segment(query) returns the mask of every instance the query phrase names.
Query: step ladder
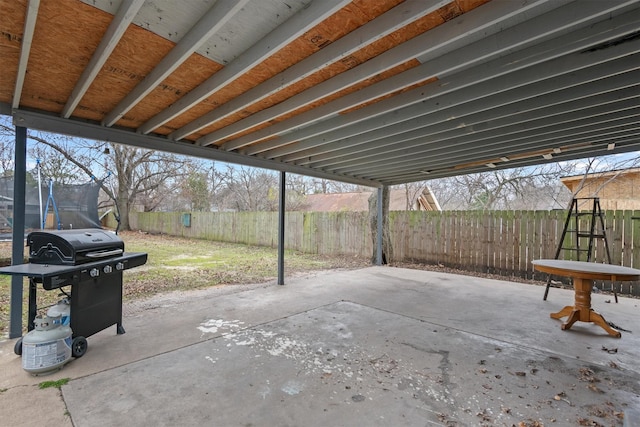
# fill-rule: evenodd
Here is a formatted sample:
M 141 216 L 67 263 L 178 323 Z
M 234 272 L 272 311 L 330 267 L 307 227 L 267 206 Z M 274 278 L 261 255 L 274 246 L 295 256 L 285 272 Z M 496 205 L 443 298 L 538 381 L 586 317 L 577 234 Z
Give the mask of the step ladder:
M 607 262 L 611 265 L 611 257 L 606 234 L 603 215 L 598 197 L 591 197 L 587 198 L 573 198 L 572 202 L 565 221 L 564 227 L 558 247 L 555 254 L 555 259 L 559 259 L 560 255 L 563 251 L 576 251 L 576 260 L 590 262 L 592 257 L 594 246 L 594 240 L 599 238 L 603 240 Z M 547 281 L 546 287 L 543 299 L 546 301 L 551 283 L 551 275 L 549 275 Z M 591 210 L 584 210 L 580 211 L 580 205 L 591 202 Z M 573 234 L 574 238 L 565 240 L 567 234 Z M 618 302 L 617 294 L 613 289 L 615 302 Z M 588 227 L 583 227 L 584 222 L 588 223 Z M 571 242 L 573 246 L 564 246 Z M 586 219 L 587 221 L 580 221 Z

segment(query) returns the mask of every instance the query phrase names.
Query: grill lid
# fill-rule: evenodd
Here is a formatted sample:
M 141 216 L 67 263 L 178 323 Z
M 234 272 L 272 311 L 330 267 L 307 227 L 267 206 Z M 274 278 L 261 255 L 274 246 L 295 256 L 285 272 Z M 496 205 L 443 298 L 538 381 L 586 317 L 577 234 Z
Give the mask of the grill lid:
M 31 232 L 27 237 L 27 246 L 29 246 L 29 262 L 40 264 L 69 265 L 77 265 L 105 258 L 116 257 L 124 252 L 124 242 L 114 233 L 99 229 L 77 229 L 73 230 L 41 231 Z

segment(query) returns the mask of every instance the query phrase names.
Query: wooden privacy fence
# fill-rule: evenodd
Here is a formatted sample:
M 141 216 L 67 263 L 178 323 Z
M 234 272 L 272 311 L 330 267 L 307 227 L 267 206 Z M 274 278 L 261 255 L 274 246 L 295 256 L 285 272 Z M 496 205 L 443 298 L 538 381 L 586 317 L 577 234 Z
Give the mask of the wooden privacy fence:
M 435 212 L 413 211 L 395 211 L 390 213 L 390 229 L 395 261 L 437 264 L 458 269 L 500 275 L 546 280 L 546 275 L 533 271 L 531 261 L 535 259 L 554 258 L 566 219 L 566 211 L 451 211 Z M 162 213 L 131 213 L 130 222 L 133 229 L 185 237 L 273 247 L 277 247 L 277 212 L 224 212 Z M 373 255 L 373 247 L 367 212 L 286 212 L 285 249 L 308 253 L 368 257 Z M 640 211 L 605 211 L 604 218 L 612 264 L 640 268 Z M 596 239 L 591 261 L 607 262 L 603 239 Z M 615 283 L 618 293 L 640 295 L 639 283 Z M 577 251 L 563 249 L 560 259 L 577 259 Z M 574 247 L 573 237 L 569 232 L 562 247 Z

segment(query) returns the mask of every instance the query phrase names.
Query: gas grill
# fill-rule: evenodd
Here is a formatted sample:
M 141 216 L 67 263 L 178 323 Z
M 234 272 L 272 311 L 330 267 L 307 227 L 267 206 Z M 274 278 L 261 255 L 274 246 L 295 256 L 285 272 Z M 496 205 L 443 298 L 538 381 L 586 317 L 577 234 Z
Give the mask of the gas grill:
M 74 337 L 72 349 L 75 357 L 81 357 L 87 349 L 86 338 L 114 324 L 117 326 L 117 334 L 125 333 L 122 323 L 122 299 L 123 271 L 147 263 L 147 253 L 128 253 L 124 251 L 124 243 L 116 234 L 100 229 L 77 229 L 54 231 L 33 231 L 27 237 L 27 245 L 29 249 L 29 263 L 0 268 L 0 274 L 18 275 L 29 278 L 28 331 L 34 330 L 34 321 L 37 312 L 36 295 L 38 283 L 46 290 L 53 290 L 70 286 L 70 324 Z M 16 353 L 20 354 L 21 345 L 16 344 Z
M 55 232 L 36 231 L 29 234 L 27 240 L 27 244 L 30 248 L 29 257 L 29 262 L 39 264 L 70 265 L 80 265 L 101 259 L 112 258 L 124 252 L 124 243 L 116 234 L 98 229 L 88 230 L 63 230 Z

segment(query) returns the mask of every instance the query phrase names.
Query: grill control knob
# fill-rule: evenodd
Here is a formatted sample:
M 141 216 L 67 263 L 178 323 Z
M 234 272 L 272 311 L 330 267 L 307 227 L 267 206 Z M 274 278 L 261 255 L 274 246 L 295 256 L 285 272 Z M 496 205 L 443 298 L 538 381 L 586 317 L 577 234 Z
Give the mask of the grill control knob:
M 95 268 L 92 268 L 89 272 L 90 276 L 93 277 L 98 277 L 100 273 L 99 269 Z
M 105 265 L 103 269 L 104 273 L 107 274 L 111 273 L 113 270 L 112 266 L 110 265 Z
M 116 267 L 116 270 L 124 270 L 124 263 L 120 262 L 118 262 L 115 267 Z

